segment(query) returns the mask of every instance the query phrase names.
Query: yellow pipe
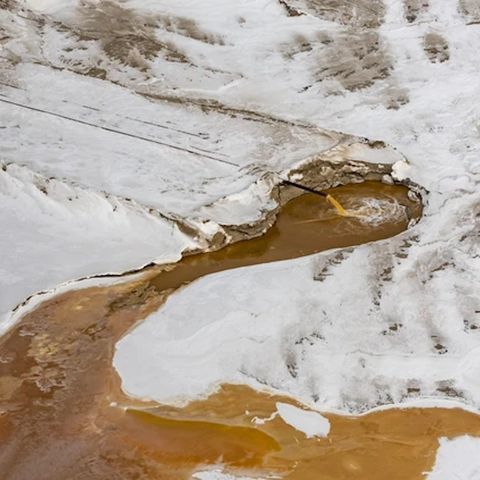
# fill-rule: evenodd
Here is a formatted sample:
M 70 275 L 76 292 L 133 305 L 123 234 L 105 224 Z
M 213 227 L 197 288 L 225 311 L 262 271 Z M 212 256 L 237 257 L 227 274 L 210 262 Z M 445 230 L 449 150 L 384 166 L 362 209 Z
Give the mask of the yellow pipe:
M 346 216 L 348 215 L 346 210 L 343 207 L 334 197 L 329 194 L 326 195 L 326 200 L 335 208 L 340 216 Z

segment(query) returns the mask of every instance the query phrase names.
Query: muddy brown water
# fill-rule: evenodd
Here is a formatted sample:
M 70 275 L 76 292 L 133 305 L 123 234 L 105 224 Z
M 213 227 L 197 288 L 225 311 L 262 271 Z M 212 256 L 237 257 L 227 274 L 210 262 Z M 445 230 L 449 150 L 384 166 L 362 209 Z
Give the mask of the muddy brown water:
M 252 423 L 253 417 L 267 417 L 276 410 L 276 401 L 296 403 L 291 399 L 255 391 L 244 386 L 224 385 L 208 399 L 193 402 L 181 409 L 128 398 L 121 390 L 120 380 L 111 365 L 115 343 L 138 322 L 159 308 L 173 290 L 201 276 L 226 269 L 306 255 L 334 247 L 343 247 L 392 236 L 407 228 L 406 215 L 387 215 L 383 221 L 370 223 L 358 218 L 340 217 L 322 196 L 306 194 L 296 198 L 283 207 L 275 225 L 262 237 L 233 244 L 219 251 L 188 256 L 167 270 L 158 268 L 146 272 L 142 278 L 118 285 L 71 291 L 46 301 L 26 316 L 0 340 L 0 478 L 33 480 L 96 479 L 182 479 L 191 477 L 192 472 L 222 463 L 226 470 L 258 475 L 273 473 L 289 479 L 420 479 L 433 465 L 439 437 L 480 433 L 480 417 L 461 410 L 429 409 L 390 410 L 357 417 L 326 415 L 331 423 L 331 432 L 326 439 L 309 439 L 277 418 L 260 425 Z M 349 209 L 358 209 L 368 198 L 381 201 L 384 209 L 403 204 L 410 217 L 420 215 L 420 206 L 408 199 L 407 188 L 374 183 L 336 188 L 331 192 Z

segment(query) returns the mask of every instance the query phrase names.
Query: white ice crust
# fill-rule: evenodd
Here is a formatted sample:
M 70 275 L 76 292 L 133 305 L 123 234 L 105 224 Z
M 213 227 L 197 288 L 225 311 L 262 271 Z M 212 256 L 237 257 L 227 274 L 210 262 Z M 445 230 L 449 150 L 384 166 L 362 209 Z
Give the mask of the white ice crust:
M 441 438 L 433 470 L 426 476 L 427 480 L 445 480 L 449 479 L 456 480 L 475 480 L 480 478 L 480 439 L 475 437 L 467 436 L 452 438 Z
M 269 480 L 263 477 L 262 478 L 258 477 L 253 478 L 253 477 L 240 475 L 242 476 L 226 473 L 219 469 L 213 469 L 211 470 L 207 470 L 194 473 L 192 477 L 195 480 Z M 267 478 L 273 478 L 272 476 Z
M 127 202 L 101 193 L 91 192 L 53 180 L 48 181 L 27 168 L 11 164 L 4 170 L 0 168 L 0 246 L 2 253 L 0 267 L 0 320 L 0 331 L 11 324 L 9 311 L 35 292 L 53 289 L 58 285 L 69 280 L 108 273 L 121 273 L 155 261 L 162 263 L 179 260 L 182 250 L 194 246 L 194 242 L 180 231 L 175 224 L 152 214 L 132 202 Z
M 315 437 L 327 437 L 330 430 L 330 423 L 327 418 L 326 418 L 317 412 L 305 410 L 286 403 L 278 402 L 276 404 L 277 412 L 283 421 L 297 430 L 304 433 L 308 438 Z

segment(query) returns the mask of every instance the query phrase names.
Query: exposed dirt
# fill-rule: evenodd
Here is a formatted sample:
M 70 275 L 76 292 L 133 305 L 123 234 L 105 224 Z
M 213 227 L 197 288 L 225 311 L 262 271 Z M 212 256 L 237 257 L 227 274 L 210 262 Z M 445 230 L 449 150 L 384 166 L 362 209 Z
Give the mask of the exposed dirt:
M 443 36 L 439 34 L 434 32 L 430 32 L 425 35 L 424 40 L 424 49 L 431 63 L 442 63 L 449 60 L 450 56 L 449 50 L 449 46 L 447 40 Z
M 345 26 L 360 28 L 378 28 L 382 23 L 385 12 L 385 7 L 382 0 L 357 0 L 353 2 L 350 0 L 288 0 L 289 6 L 302 11 L 302 10 L 326 20 L 333 21 Z
M 111 60 L 117 60 L 126 65 L 143 70 L 148 68 L 148 62 L 154 59 L 161 54 L 167 61 L 180 62 L 188 62 L 186 55 L 172 44 L 167 42 L 160 42 L 157 38 L 155 30 L 158 26 L 159 20 L 149 15 L 144 15 L 108 0 L 103 0 L 100 4 L 86 1 L 82 2 L 78 8 L 79 12 L 78 27 L 71 27 L 80 40 L 97 40 L 105 53 Z
M 404 413 L 379 414 L 378 420 L 333 418 L 333 436 L 326 440 L 308 440 L 278 420 L 258 426 L 251 424 L 252 414 L 267 416 L 272 411 L 274 398 L 245 389 L 226 387 L 221 393 L 202 403 L 196 402 L 184 409 L 178 410 L 128 398 L 121 391 L 118 377 L 111 367 L 114 344 L 135 324 L 160 307 L 171 291 L 205 274 L 236 267 L 308 254 L 327 248 L 356 244 L 390 236 L 406 228 L 409 216 L 419 214 L 419 204 L 409 200 L 406 187 L 366 183 L 362 185 L 337 188 L 332 193 L 348 208 L 349 202 L 362 196 L 373 197 L 392 196 L 407 208 L 407 215 L 395 218 L 374 227 L 356 218 L 339 217 L 323 197 L 311 193 L 297 197 L 283 208 L 274 227 L 265 236 L 231 245 L 219 251 L 188 256 L 178 264 L 149 270 L 142 279 L 115 286 L 72 291 L 45 302 L 22 319 L 0 342 L 0 471 L 8 480 L 113 479 L 187 479 L 192 470 L 223 460 L 227 467 L 277 471 L 299 479 L 316 478 L 319 466 L 328 478 L 340 478 L 338 472 L 360 471 L 357 478 L 376 479 L 383 472 L 393 472 L 404 459 L 416 455 L 404 468 L 417 474 L 434 457 L 437 437 L 445 432 L 476 431 L 476 417 L 459 412 L 455 422 L 438 410 L 419 414 L 429 434 L 405 438 L 419 430 L 402 427 L 410 421 Z M 388 450 L 397 451 L 398 462 L 387 468 L 378 461 Z M 388 418 L 396 418 L 393 427 Z
M 394 84 L 387 86 L 384 90 L 384 96 L 383 103 L 387 109 L 397 110 L 409 102 L 408 90 Z
M 339 163 L 328 157 L 337 154 L 348 158 L 343 146 L 340 146 L 336 149 L 331 149 L 327 154 L 309 162 L 290 172 L 290 179 L 301 175 L 301 183 L 305 186 L 319 190 L 323 190 L 345 184 L 352 183 L 359 183 L 365 180 L 380 181 L 385 175 L 389 175 L 393 169 L 390 164 L 376 164 L 353 160 L 349 160 Z
M 299 16 L 303 14 L 303 13 L 298 10 L 290 5 L 286 0 L 279 0 L 279 2 L 285 9 L 289 17 Z
M 429 0 L 404 0 L 404 14 L 405 18 L 409 23 L 413 23 L 417 20 L 419 16 L 427 11 L 429 7 Z
M 316 61 L 313 67 L 313 75 L 316 81 L 323 81 L 330 78 L 336 79 L 345 90 L 353 91 L 373 85 L 376 81 L 388 77 L 392 68 L 392 61 L 377 30 L 382 25 L 385 12 L 385 6 L 381 0 L 365 0 L 353 2 L 346 0 L 289 0 L 288 7 L 300 12 L 304 11 L 318 17 L 341 25 L 343 29 L 333 35 L 327 31 L 319 32 L 317 40 L 310 40 L 310 46 L 306 46 L 308 42 L 302 39 L 287 49 L 287 55 L 293 56 L 297 53 L 312 50 L 316 53 Z
M 343 33 L 334 36 L 331 43 L 327 47 L 319 62 L 316 78 L 321 81 L 330 78 L 335 78 L 346 90 L 353 91 L 371 86 L 378 80 L 388 77 L 392 68 L 391 59 L 383 45 L 379 33 L 374 30 L 360 30 L 348 29 Z
M 316 48 L 314 43 L 309 41 L 309 39 L 303 35 L 299 34 L 296 34 L 291 41 L 282 46 L 282 54 L 285 60 L 291 60 L 295 58 L 295 56 L 301 53 L 310 52 Z M 327 41 L 330 42 L 330 40 Z
M 468 24 L 473 24 L 480 23 L 480 2 L 477 0 L 459 0 L 459 9 L 461 13 L 465 16 Z
M 5 10 L 14 10 L 12 9 L 16 6 L 17 2 L 16 0 L 0 0 L 0 9 Z
M 207 75 L 224 74 L 206 66 L 196 65 L 179 44 L 177 37 L 184 37 L 204 43 L 215 45 L 223 45 L 224 41 L 221 36 L 203 29 L 192 19 L 173 15 L 152 14 L 128 8 L 124 4 L 110 0 L 82 0 L 76 7 L 75 23 L 54 21 L 49 17 L 28 11 L 24 13 L 33 25 L 37 25 L 39 29 L 52 28 L 63 35 L 62 51 L 53 62 L 55 67 L 67 68 L 75 72 L 113 81 L 118 81 L 119 73 L 132 73 L 131 69 L 138 71 L 138 78 L 155 78 L 163 76 L 151 72 L 152 65 L 158 59 L 177 64 L 184 64 L 196 69 L 204 69 Z M 43 35 L 46 31 L 40 30 L 38 35 Z
M 225 43 L 222 37 L 218 35 L 200 28 L 194 20 L 188 18 L 176 16 L 160 16 L 158 19 L 158 26 L 169 32 L 174 33 L 205 43 L 213 45 L 224 45 Z

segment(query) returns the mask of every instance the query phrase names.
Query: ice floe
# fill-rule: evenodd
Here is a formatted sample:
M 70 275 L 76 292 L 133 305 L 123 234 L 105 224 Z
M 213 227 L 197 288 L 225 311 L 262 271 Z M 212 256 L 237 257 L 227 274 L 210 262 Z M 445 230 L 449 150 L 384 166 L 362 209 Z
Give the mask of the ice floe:
M 304 433 L 308 438 L 315 437 L 327 437 L 330 430 L 330 421 L 317 412 L 304 410 L 287 403 L 277 402 L 276 405 L 278 413 L 282 420 L 297 430 Z

